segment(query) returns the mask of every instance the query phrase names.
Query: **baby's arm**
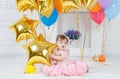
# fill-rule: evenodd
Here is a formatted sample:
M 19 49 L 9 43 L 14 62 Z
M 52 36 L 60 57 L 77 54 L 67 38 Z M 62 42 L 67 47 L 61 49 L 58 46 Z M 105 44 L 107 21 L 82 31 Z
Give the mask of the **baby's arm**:
M 64 52 L 61 56 L 57 56 L 53 54 L 50 56 L 53 60 L 62 61 L 67 57 L 68 57 L 69 53 L 69 51 Z

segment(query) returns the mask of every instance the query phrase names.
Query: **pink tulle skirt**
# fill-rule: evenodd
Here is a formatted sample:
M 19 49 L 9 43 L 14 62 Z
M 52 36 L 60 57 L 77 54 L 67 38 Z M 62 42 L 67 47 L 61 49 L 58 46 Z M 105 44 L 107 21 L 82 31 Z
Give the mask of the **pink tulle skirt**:
M 68 63 L 62 63 L 55 65 L 50 66 L 44 65 L 41 69 L 42 73 L 46 74 L 44 75 L 53 76 L 58 76 L 62 75 L 67 76 L 81 76 L 88 72 L 88 68 L 89 69 L 87 65 L 86 64 L 86 63 L 75 60 L 76 61 L 72 61 Z

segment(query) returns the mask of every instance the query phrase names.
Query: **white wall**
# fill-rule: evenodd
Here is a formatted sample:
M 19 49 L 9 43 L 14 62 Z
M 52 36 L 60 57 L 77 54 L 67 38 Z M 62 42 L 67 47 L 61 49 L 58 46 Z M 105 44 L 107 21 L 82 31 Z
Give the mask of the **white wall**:
M 104 47 L 103 53 L 107 55 L 107 56 L 120 55 L 120 28 L 119 30 L 120 24 L 120 15 L 118 16 L 112 20 L 108 22 L 109 21 L 105 19 L 104 23 L 100 26 L 98 26 L 93 22 L 92 23 L 92 32 L 91 36 L 92 34 L 91 39 L 91 48 L 94 49 L 98 49 L 96 50 L 98 53 L 102 53 L 100 51 L 100 37 L 102 29 L 103 27 L 103 29 L 106 33 L 106 37 Z M 96 26 L 98 29 L 97 31 Z
M 112 55 L 120 55 L 120 28 L 119 30 L 120 24 L 120 15 L 114 19 L 106 25 L 106 28 L 108 32 L 108 36 L 106 40 L 105 47 L 105 52 L 108 56 L 109 54 Z
M 16 7 L 15 9 L 15 5 L 12 4 L 15 4 L 15 1 L 11 0 L 12 1 L 7 0 L 6 1 L 8 1 L 9 4 L 8 4 L 4 1 L 2 0 L 0 2 L 0 55 L 15 55 L 21 53 L 22 53 L 21 47 L 14 42 L 16 41 L 12 41 L 15 39 L 13 32 L 12 33 L 10 29 L 9 31 L 9 26 L 15 22 L 20 16 L 21 14 L 17 12 Z M 18 49 L 20 51 L 16 51 L 16 52 L 14 51 Z
M 67 12 L 69 13 L 61 14 L 59 15 L 58 26 L 58 33 L 62 34 L 61 33 L 63 34 L 69 30 L 76 30 L 77 32 L 78 29 L 76 21 L 77 21 L 76 19 L 77 17 L 76 16 L 78 13 L 79 21 L 79 28 L 80 32 L 82 35 L 80 38 L 80 43 L 76 43 L 80 45 L 76 46 L 77 47 L 82 47 L 83 43 L 84 39 L 83 41 L 85 32 L 86 29 L 86 26 L 91 27 L 91 20 L 87 20 L 88 15 L 89 16 L 87 12 L 73 12 L 75 13 L 71 12 Z M 88 28 L 86 39 L 85 47 L 88 48 L 90 47 L 90 37 L 91 35 L 90 28 Z

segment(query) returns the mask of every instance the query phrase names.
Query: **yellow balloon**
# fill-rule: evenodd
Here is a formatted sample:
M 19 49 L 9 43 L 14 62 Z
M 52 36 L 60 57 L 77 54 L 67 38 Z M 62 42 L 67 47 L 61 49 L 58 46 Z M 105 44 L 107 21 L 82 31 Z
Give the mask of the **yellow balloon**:
M 84 4 L 86 9 L 89 10 L 90 10 L 94 7 L 97 2 L 97 0 L 83 0 L 83 4 Z
M 23 12 L 27 10 L 31 10 L 31 11 L 35 9 L 37 9 L 37 7 L 36 0 L 16 0 L 17 8 L 19 12 L 22 11 L 23 11 Z
M 46 16 L 48 19 L 51 14 L 54 8 L 53 4 L 53 0 L 37 0 L 38 9 L 38 13 L 44 15 L 42 16 Z
M 22 46 L 26 49 L 26 50 L 28 53 L 28 60 L 27 65 L 33 65 L 37 63 L 39 63 L 48 65 L 52 64 L 50 62 L 50 59 L 48 55 L 51 54 L 52 54 L 52 53 L 56 47 L 58 45 L 49 42 L 45 40 L 43 36 L 42 35 L 41 33 L 39 36 L 39 37 L 32 41 L 32 42 Z
M 82 0 L 61 0 L 62 5 L 62 9 L 64 9 L 61 11 L 66 12 L 67 12 L 67 11 L 72 9 L 73 11 L 73 8 L 80 9 L 82 8 Z
M 16 34 L 16 41 L 17 43 L 23 40 L 27 40 L 26 41 L 31 38 L 35 38 L 36 36 L 36 31 L 35 30 L 40 22 L 39 20 L 35 20 L 27 18 L 26 16 L 22 16 L 22 18 L 19 18 L 21 19 L 17 21 L 17 22 L 10 26 L 10 29 L 14 31 Z
M 36 68 L 32 65 L 27 65 L 25 72 L 27 74 L 31 73 L 35 73 L 36 72 Z

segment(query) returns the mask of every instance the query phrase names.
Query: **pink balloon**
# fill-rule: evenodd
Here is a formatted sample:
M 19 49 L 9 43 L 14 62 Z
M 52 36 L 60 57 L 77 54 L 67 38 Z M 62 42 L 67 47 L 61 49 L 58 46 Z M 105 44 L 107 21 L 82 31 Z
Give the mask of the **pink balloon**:
M 101 9 L 97 12 L 94 12 L 90 11 L 90 15 L 93 21 L 94 21 L 98 24 L 101 24 L 105 18 L 105 14 L 103 9 Z

